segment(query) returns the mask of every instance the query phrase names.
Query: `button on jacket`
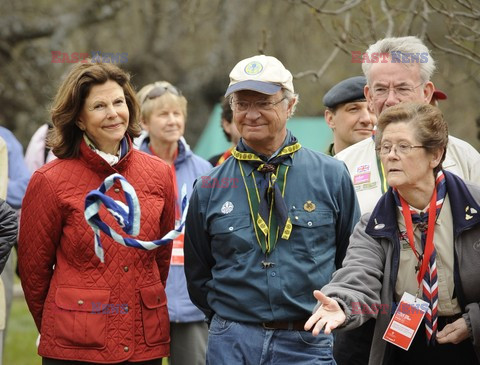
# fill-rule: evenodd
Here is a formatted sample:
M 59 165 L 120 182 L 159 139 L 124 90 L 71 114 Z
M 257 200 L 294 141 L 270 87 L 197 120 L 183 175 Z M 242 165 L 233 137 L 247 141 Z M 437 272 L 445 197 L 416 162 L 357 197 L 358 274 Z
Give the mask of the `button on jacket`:
M 266 257 L 256 239 L 245 188 L 239 166 L 241 162 L 248 179 L 254 169 L 252 165 L 230 158 L 210 172 L 208 176 L 197 180 L 191 199 L 186 224 L 185 251 L 185 268 L 190 298 L 210 318 L 216 313 L 226 319 L 243 322 L 261 322 L 304 319 L 310 315 L 315 305 L 313 290 L 329 282 L 331 275 L 340 264 L 348 244 L 348 239 L 359 216 L 359 209 L 347 169 L 344 164 L 325 155 L 302 147 L 284 162 L 289 166 L 284 197 L 293 228 L 289 240 L 279 238 L 273 251 Z
M 101 239 L 105 252 L 105 262 L 103 265 L 94 252 L 94 235 L 84 218 L 85 197 L 88 192 L 99 187 L 106 177 L 114 173 L 121 173 L 135 189 L 139 199 L 141 212 L 139 240 L 152 240 L 162 238 L 174 226 L 174 199 L 172 175 L 169 167 L 162 161 L 132 148 L 131 141 L 129 152 L 114 167 L 108 164 L 82 141 L 79 159 L 57 159 L 37 170 L 32 177 L 23 202 L 19 240 L 19 267 L 26 300 L 41 336 L 38 352 L 43 357 L 101 363 L 151 360 L 169 355 L 169 322 L 164 288 L 166 283 L 171 253 L 171 243 L 149 251 L 122 246 L 102 232 Z M 103 206 L 100 210 L 101 219 L 120 234 L 125 235 Z M 116 200 L 125 201 L 120 183 L 116 183 L 106 194 Z

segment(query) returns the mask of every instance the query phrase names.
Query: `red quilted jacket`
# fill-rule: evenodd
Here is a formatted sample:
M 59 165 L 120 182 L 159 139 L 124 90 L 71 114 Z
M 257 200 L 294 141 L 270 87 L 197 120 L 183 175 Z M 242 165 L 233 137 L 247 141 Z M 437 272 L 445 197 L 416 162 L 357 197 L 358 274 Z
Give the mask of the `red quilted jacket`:
M 19 269 L 27 302 L 41 336 L 38 352 L 40 356 L 59 359 L 111 363 L 126 361 L 142 361 L 169 356 L 169 321 L 164 290 L 171 256 L 171 244 L 149 251 L 122 246 L 101 232 L 101 239 L 105 252 L 105 264 L 101 263 L 94 252 L 94 233 L 84 219 L 84 201 L 87 193 L 99 187 L 107 176 L 120 172 L 135 189 L 140 202 L 141 216 L 140 240 L 152 240 L 160 238 L 174 227 L 174 196 L 171 169 L 159 159 L 133 149 L 130 142 L 130 151 L 113 168 L 81 141 L 80 158 L 55 160 L 36 171 L 32 177 L 23 201 L 18 248 Z M 102 205 L 100 216 L 104 222 L 121 234 L 126 235 Z M 119 182 L 106 193 L 116 200 L 126 202 Z

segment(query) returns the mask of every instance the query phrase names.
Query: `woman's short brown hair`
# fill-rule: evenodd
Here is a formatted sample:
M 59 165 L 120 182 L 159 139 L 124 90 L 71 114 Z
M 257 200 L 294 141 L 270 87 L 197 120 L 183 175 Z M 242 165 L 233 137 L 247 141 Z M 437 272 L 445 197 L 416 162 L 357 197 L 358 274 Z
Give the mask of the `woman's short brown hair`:
M 133 87 L 130 82 L 130 75 L 125 71 L 113 64 L 107 63 L 99 63 L 88 60 L 88 62 L 75 64 L 70 70 L 61 84 L 55 97 L 51 110 L 51 114 L 52 122 L 54 127 L 48 140 L 48 144 L 52 149 L 53 153 L 59 158 L 74 158 L 78 156 L 81 141 L 83 133 L 77 125 L 78 118 L 81 111 L 92 87 L 96 85 L 100 85 L 110 80 L 117 82 L 123 89 L 129 113 L 129 123 L 126 132 L 132 139 L 140 135 L 141 129 L 139 122 L 140 108 Z
M 439 164 L 434 170 L 435 175 L 442 167 L 442 163 L 445 157 L 448 140 L 448 126 L 440 109 L 427 103 L 416 103 L 404 102 L 388 108 L 380 114 L 377 126 L 377 131 L 375 137 L 377 149 L 379 147 L 382 139 L 382 135 L 385 129 L 389 124 L 402 122 L 409 123 L 412 127 L 416 138 L 426 151 L 432 153 L 443 148 L 443 154 Z

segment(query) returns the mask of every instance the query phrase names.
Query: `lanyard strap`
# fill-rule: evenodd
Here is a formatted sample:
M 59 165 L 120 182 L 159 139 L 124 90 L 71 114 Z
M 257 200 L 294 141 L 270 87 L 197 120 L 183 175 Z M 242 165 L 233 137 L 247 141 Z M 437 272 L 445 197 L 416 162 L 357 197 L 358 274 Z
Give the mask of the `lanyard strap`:
M 267 189 L 268 193 L 271 198 L 269 204 L 269 208 L 267 222 L 260 213 L 260 208 L 261 198 L 254 172 L 252 172 L 250 180 L 246 176 L 241 161 L 238 161 L 248 200 L 250 213 L 254 226 L 255 235 L 258 243 L 264 253 L 270 253 L 275 247 L 279 232 L 279 223 L 274 211 L 275 199 L 279 199 L 279 197 L 275 197 L 273 184 L 277 184 L 283 198 L 285 193 L 287 174 L 290 167 L 283 165 L 278 165 L 275 173 L 272 173 L 271 177 L 268 181 L 269 185 Z M 282 230 L 282 239 L 288 240 L 291 234 L 292 226 L 289 216 Z
M 435 222 L 436 218 L 436 211 L 437 189 L 435 188 L 429 204 L 428 217 L 428 225 L 426 237 L 426 241 L 423 255 L 419 255 L 415 248 L 415 241 L 413 229 L 412 217 L 410 209 L 406 201 L 399 195 L 400 200 L 402 207 L 402 213 L 404 217 L 409 244 L 421 265 L 419 272 L 417 274 L 417 279 L 419 286 L 424 276 L 429 264 L 432 253 L 434 249 L 434 242 L 433 244 Z

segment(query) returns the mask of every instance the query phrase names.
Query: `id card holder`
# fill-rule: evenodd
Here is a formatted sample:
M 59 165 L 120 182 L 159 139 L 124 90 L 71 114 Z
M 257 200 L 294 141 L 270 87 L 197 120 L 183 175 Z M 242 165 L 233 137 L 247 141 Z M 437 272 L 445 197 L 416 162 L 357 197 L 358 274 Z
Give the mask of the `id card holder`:
M 428 308 L 429 308 L 429 304 L 423 300 L 410 294 L 405 292 L 402 297 L 394 314 L 383 337 L 383 339 L 405 350 L 408 350 Z

